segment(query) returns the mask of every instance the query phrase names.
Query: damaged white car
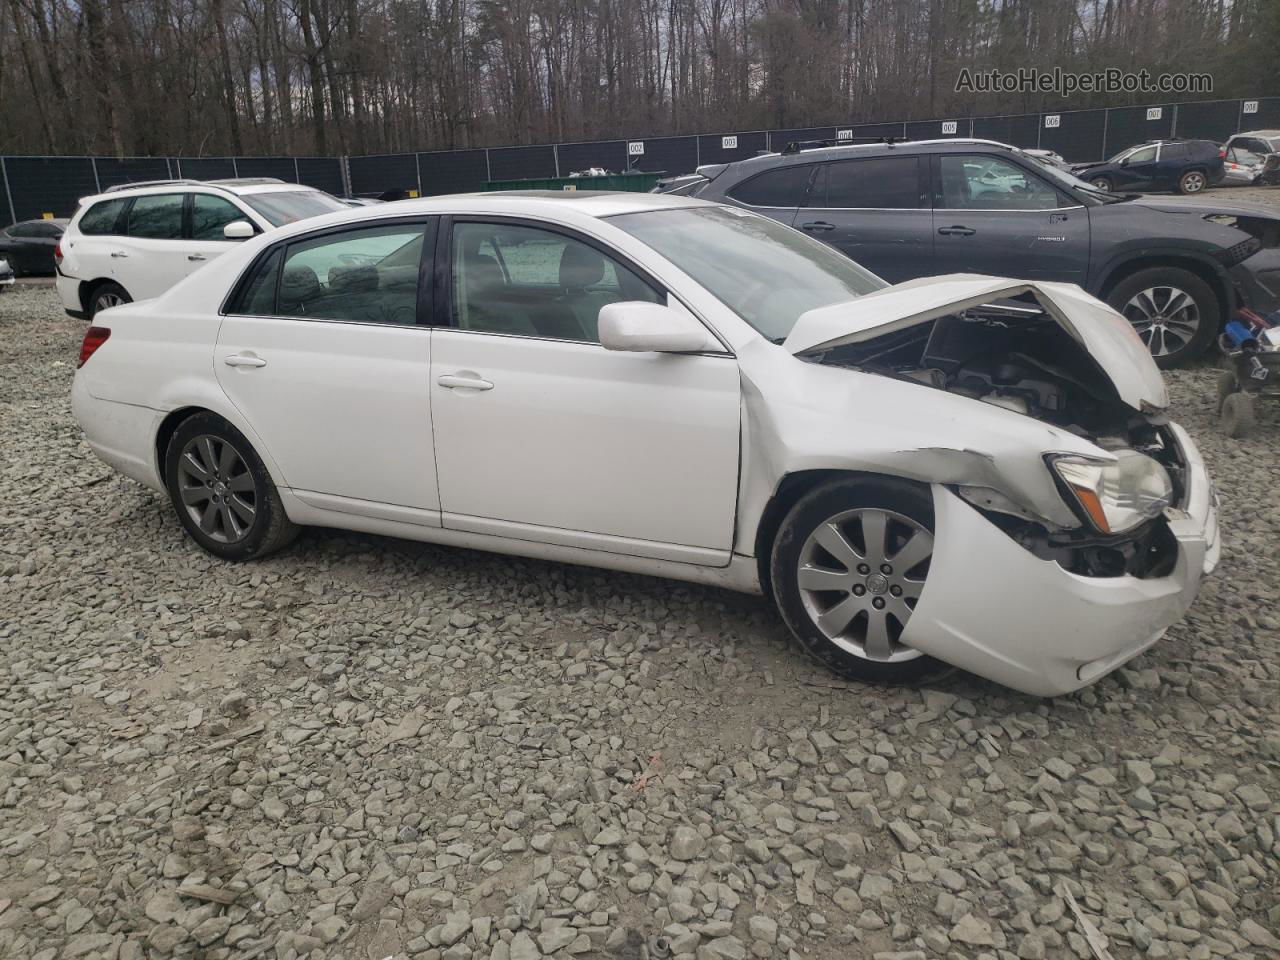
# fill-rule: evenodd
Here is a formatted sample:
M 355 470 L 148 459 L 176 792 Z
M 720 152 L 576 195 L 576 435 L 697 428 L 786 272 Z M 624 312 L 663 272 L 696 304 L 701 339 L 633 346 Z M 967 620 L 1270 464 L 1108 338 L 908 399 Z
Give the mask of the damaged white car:
M 191 538 L 223 559 L 252 559 L 288 544 L 300 525 L 320 525 L 709 583 L 770 596 L 801 646 L 842 675 L 867 680 L 911 680 L 943 661 L 1031 694 L 1058 695 L 1092 682 L 1155 642 L 1185 611 L 1218 558 L 1215 494 L 1190 437 L 1165 417 L 1166 390 L 1149 354 L 1124 319 L 1074 286 L 959 275 L 889 286 L 827 247 L 766 217 L 671 195 L 574 193 L 455 196 L 366 208 L 307 221 L 248 241 L 154 300 L 105 310 L 86 336 L 73 389 L 74 411 L 95 453 L 118 470 L 166 494 Z

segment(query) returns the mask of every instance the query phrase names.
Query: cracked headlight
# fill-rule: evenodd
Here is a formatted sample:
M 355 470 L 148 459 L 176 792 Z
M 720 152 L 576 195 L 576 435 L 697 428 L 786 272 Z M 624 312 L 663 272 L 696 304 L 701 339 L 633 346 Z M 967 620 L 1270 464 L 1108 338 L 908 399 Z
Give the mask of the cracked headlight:
M 1113 463 L 1069 455 L 1056 457 L 1051 460 L 1053 468 L 1074 500 L 1074 504 L 1098 531 L 1105 534 L 1121 534 L 1157 516 L 1172 503 L 1173 487 L 1169 475 L 1163 466 L 1153 459 L 1136 451 L 1125 449 L 1114 452 L 1117 458 Z

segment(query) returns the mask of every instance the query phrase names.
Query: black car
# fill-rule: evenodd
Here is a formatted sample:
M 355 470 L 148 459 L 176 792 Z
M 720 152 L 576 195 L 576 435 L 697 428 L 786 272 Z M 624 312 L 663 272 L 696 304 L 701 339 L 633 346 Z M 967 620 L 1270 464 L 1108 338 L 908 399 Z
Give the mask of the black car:
M 1131 321 L 1162 366 L 1171 366 L 1199 354 L 1214 340 L 1225 319 L 1243 305 L 1265 315 L 1280 307 L 1280 217 L 1263 207 L 1183 199 L 1114 195 L 1028 157 L 1016 148 L 988 141 L 954 140 L 841 146 L 789 146 L 786 152 L 700 168 L 701 187 L 679 184 L 682 192 L 751 209 L 812 234 L 893 283 L 921 276 L 965 272 L 1074 283 L 1109 303 Z
M 0 231 L 0 260 L 7 260 L 17 275 L 30 274 L 55 274 L 54 249 L 61 238 L 69 221 L 65 219 L 40 219 L 16 223 Z
M 1102 190 L 1121 193 L 1132 191 L 1175 191 L 1185 194 L 1195 194 L 1222 180 L 1224 174 L 1222 152 L 1218 144 L 1207 140 L 1156 140 L 1135 145 L 1100 163 L 1072 165 L 1072 173 Z

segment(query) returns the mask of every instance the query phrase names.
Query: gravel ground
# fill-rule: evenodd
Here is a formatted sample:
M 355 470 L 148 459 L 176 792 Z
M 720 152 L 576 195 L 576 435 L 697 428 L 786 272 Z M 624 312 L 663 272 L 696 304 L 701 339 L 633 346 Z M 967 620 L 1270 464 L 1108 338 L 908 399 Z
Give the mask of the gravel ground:
M 1225 439 L 1213 424 L 1214 369 L 1172 373 L 1175 414 L 1201 442 L 1222 492 L 1226 558 L 1186 620 L 1129 668 L 1076 695 L 1043 702 L 958 673 L 929 690 L 844 685 L 796 653 L 765 601 L 676 583 L 329 531 L 308 531 L 287 553 L 248 566 L 217 563 L 184 538 L 165 500 L 107 470 L 88 452 L 69 413 L 68 390 L 82 325 L 60 315 L 53 290 L 32 285 L 0 297 L 0 957 L 293 957 L 533 960 L 540 957 L 693 958 L 1091 958 L 1090 935 L 1108 938 L 1112 957 L 1256 958 L 1280 956 L 1280 782 L 1276 479 L 1280 448 L 1274 421 L 1246 443 Z

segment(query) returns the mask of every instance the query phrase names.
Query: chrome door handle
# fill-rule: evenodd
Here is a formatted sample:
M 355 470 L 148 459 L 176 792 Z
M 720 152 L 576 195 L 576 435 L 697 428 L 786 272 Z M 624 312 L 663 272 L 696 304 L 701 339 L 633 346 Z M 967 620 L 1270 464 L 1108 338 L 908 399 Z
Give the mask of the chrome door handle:
M 479 391 L 492 390 L 494 383 L 475 376 L 451 375 L 441 375 L 437 381 L 440 386 L 450 389 L 471 389 Z
M 187 260 L 195 262 L 208 260 L 206 256 L 202 254 L 191 254 L 187 256 Z
M 963 226 L 955 226 L 939 228 L 937 232 L 941 235 L 948 236 L 971 236 L 975 234 L 977 230 Z
M 259 357 L 251 355 L 237 355 L 226 356 L 223 361 L 229 366 L 236 367 L 249 367 L 256 368 L 265 366 L 267 361 Z
M 803 223 L 800 229 L 810 232 L 827 232 L 835 229 L 835 225 L 828 222 L 820 221 Z
M 129 255 L 125 252 L 121 251 L 114 251 L 110 253 L 110 258 L 128 258 Z

